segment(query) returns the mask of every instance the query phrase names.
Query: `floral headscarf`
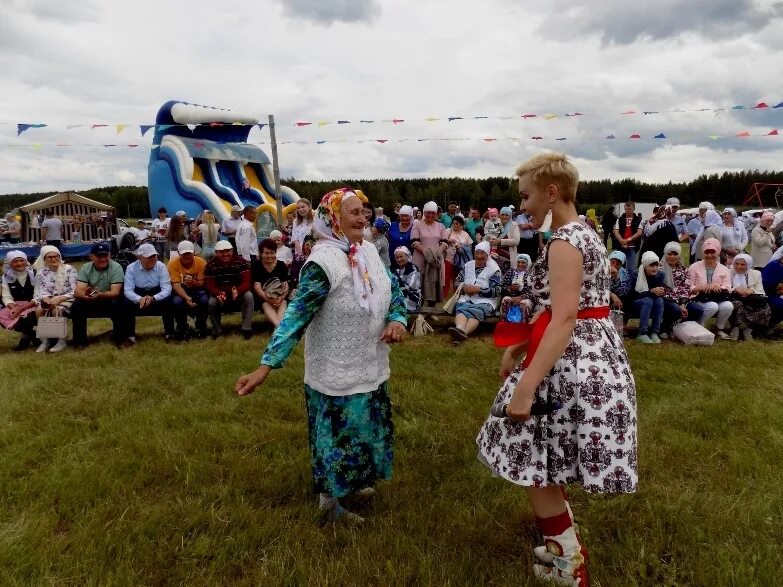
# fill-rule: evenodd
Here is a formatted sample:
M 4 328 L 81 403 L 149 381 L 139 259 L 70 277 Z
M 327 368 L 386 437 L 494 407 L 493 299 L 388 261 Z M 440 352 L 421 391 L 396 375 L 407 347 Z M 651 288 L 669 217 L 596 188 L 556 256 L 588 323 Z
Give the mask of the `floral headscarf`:
M 348 188 L 340 188 L 327 193 L 323 197 L 315 213 L 313 228 L 318 237 L 318 241 L 313 249 L 314 252 L 320 248 L 333 247 L 338 248 L 347 254 L 353 278 L 353 286 L 359 305 L 369 314 L 374 314 L 377 310 L 377 296 L 371 280 L 367 266 L 367 261 L 362 244 L 351 243 L 345 235 L 340 225 L 340 212 L 342 204 L 345 200 L 354 197 L 362 199 L 362 194 Z

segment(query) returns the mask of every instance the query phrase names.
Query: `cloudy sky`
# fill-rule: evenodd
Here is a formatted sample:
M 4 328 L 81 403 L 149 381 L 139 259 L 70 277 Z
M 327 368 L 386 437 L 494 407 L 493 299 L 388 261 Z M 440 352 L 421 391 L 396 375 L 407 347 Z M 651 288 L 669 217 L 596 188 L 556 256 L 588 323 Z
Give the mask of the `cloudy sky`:
M 632 177 L 648 181 L 688 180 L 700 174 L 743 169 L 781 169 L 783 146 L 783 108 L 737 111 L 732 106 L 783 103 L 780 57 L 783 46 L 783 3 L 751 0 L 660 0 L 644 3 L 610 0 L 355 0 L 157 1 L 111 2 L 43 0 L 0 0 L 0 193 L 84 188 L 121 184 L 145 185 L 151 135 L 141 138 L 137 127 L 127 127 L 119 136 L 114 125 L 153 123 L 160 104 L 171 99 L 228 108 L 264 119 L 270 113 L 276 116 L 282 176 L 303 179 L 512 175 L 515 164 L 541 149 L 560 149 L 574 156 L 584 179 Z M 16 135 L 18 122 L 50 125 Z M 741 131 L 762 136 L 778 127 L 782 136 L 734 138 Z M 253 130 L 250 142 L 269 142 L 268 131 Z M 138 148 L 100 146 L 139 143 Z M 295 127 L 302 120 L 314 122 L 308 127 Z M 62 148 L 60 142 L 87 146 Z M 651 139 L 662 132 L 668 139 Z

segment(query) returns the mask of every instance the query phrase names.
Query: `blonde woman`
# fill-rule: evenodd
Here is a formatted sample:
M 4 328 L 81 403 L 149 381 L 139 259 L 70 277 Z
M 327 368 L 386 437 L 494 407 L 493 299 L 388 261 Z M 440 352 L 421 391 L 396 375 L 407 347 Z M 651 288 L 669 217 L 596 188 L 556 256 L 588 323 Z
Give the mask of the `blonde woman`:
M 53 246 L 47 245 L 41 248 L 40 256 L 44 259 L 44 267 L 36 274 L 33 301 L 37 304 L 36 315 L 40 317 L 46 314 L 54 316 L 68 316 L 73 302 L 77 278 L 77 270 L 70 265 L 63 263 L 59 249 Z M 59 338 L 52 347 L 50 339 L 43 339 L 36 352 L 59 352 L 66 348 L 66 338 Z
M 219 238 L 220 225 L 216 221 L 214 214 L 210 210 L 205 210 L 202 216 L 202 220 L 199 226 L 199 230 L 202 238 L 201 255 L 205 260 L 209 260 L 213 258 L 215 253 L 215 246 Z
M 533 550 L 540 562 L 532 567 L 537 577 L 560 584 L 586 586 L 589 581 L 586 567 L 587 553 L 573 522 L 563 487 L 569 484 L 580 484 L 587 492 L 600 494 L 636 492 L 637 480 L 636 387 L 622 339 L 609 318 L 610 288 L 610 265 L 605 248 L 597 233 L 580 222 L 575 206 L 578 172 L 564 154 L 548 153 L 531 158 L 516 169 L 523 210 L 530 216 L 534 229 L 540 229 L 550 211 L 552 235 L 542 253 L 525 275 L 525 302 L 534 315 L 531 337 L 507 348 L 501 364 L 501 375 L 506 379 L 477 438 L 479 458 L 496 475 L 525 488 L 545 544 Z M 524 363 L 518 360 L 526 352 Z

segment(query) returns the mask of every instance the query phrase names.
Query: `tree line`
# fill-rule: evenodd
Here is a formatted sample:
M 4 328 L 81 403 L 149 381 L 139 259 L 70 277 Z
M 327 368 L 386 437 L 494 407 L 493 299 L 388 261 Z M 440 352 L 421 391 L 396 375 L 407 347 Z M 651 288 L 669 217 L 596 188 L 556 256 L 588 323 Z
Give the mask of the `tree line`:
M 373 204 L 390 211 L 396 201 L 420 206 L 431 199 L 444 207 L 450 201 L 456 201 L 466 210 L 471 204 L 483 209 L 518 203 L 516 179 L 505 177 L 492 177 L 484 179 L 456 178 L 440 178 L 304 181 L 293 178 L 283 179 L 281 183 L 290 187 L 301 196 L 316 204 L 324 193 L 336 187 L 348 186 L 363 190 Z M 708 200 L 719 206 L 729 205 L 740 206 L 754 182 L 783 184 L 783 172 L 761 171 L 755 170 L 702 175 L 689 182 L 648 183 L 629 178 L 618 180 L 594 180 L 580 182 L 577 199 L 581 212 L 593 207 L 599 216 L 611 205 L 627 201 L 663 203 L 670 197 L 678 197 L 683 207 L 696 207 L 700 201 Z M 109 186 L 78 192 L 83 196 L 113 206 L 121 218 L 151 218 L 146 187 L 126 186 Z M 0 210 L 4 212 L 49 196 L 57 192 L 28 194 L 9 194 L 0 196 Z M 775 206 L 775 188 L 768 188 L 763 195 L 765 206 Z

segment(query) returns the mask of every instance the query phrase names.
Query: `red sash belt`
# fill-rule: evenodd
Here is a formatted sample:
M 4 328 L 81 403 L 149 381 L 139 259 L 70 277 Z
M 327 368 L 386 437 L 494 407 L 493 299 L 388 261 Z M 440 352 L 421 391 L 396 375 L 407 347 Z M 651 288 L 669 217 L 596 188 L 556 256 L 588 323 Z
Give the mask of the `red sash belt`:
M 551 310 L 545 310 L 532 325 L 527 353 L 522 365 L 524 369 L 528 368 L 544 335 L 546 328 L 550 324 L 552 317 Z M 589 308 L 581 310 L 577 313 L 577 319 L 598 319 L 610 317 L 610 310 L 609 306 Z
M 501 322 L 496 326 L 494 338 L 496 346 L 504 347 L 511 346 L 529 340 L 526 357 L 523 363 L 523 368 L 527 368 L 532 360 L 543 337 L 547 327 L 550 323 L 552 318 L 551 310 L 545 310 L 533 324 Z M 582 309 L 577 313 L 577 319 L 599 319 L 609 317 L 611 309 L 607 306 Z

